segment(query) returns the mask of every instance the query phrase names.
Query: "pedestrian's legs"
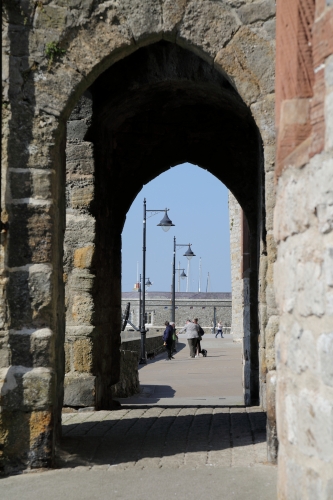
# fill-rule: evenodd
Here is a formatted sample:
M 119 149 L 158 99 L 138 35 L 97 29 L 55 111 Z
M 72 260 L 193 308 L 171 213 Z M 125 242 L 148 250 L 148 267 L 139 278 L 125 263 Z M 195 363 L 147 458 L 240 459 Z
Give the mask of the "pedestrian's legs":
M 172 357 L 173 352 L 172 348 L 172 344 L 171 342 L 168 346 L 168 349 L 169 359 L 173 359 L 173 355 Z
M 195 352 L 196 340 L 195 338 L 193 339 L 188 339 L 188 343 L 190 351 L 190 357 L 194 358 L 195 356 Z

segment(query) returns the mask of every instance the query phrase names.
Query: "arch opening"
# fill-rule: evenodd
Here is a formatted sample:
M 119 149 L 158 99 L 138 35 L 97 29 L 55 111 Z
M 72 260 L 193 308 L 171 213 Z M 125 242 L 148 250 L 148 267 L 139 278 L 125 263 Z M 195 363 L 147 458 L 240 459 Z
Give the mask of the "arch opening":
M 65 272 L 67 277 L 66 322 L 67 369 L 65 380 L 65 404 L 71 406 L 93 406 L 100 410 L 110 408 L 110 388 L 119 378 L 120 317 L 121 305 L 121 235 L 127 211 L 143 185 L 172 166 L 187 161 L 206 169 L 226 185 L 241 205 L 249 228 L 247 269 L 243 269 L 247 288 L 243 293 L 246 298 L 248 329 L 243 348 L 245 360 L 245 404 L 257 404 L 259 400 L 258 364 L 258 284 L 259 238 L 263 223 L 261 217 L 262 203 L 263 152 L 259 131 L 249 110 L 226 78 L 196 55 L 169 42 L 160 42 L 141 49 L 115 64 L 99 76 L 80 101 L 69 119 L 67 138 L 67 226 L 65 241 Z M 81 160 L 75 160 L 77 151 L 81 148 Z M 86 390 L 80 389 L 83 382 Z

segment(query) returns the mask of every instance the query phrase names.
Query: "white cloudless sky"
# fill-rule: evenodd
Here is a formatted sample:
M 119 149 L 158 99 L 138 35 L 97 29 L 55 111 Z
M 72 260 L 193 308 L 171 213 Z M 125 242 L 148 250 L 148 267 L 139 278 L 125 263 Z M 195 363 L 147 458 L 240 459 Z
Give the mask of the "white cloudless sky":
M 127 216 L 122 235 L 122 291 L 132 291 L 137 277 L 137 263 L 139 263 L 139 273 L 142 272 L 143 199 L 147 199 L 147 210 L 170 208 L 168 215 L 175 225 L 166 233 L 157 225 L 165 214 L 161 212 L 151 217 L 147 212 L 146 275 L 154 285 L 148 291 L 170 291 L 172 278 L 173 239 L 175 235 L 177 244 L 185 244 L 192 243 L 192 251 L 197 255 L 190 260 L 189 292 L 197 292 L 199 285 L 199 261 L 201 256 L 201 291 L 206 292 L 208 272 L 210 276 L 210 292 L 231 292 L 230 249 L 228 203 L 228 190 L 217 178 L 204 169 L 188 163 L 184 163 L 168 170 L 143 187 L 132 204 Z M 177 247 L 176 258 L 176 267 L 184 268 L 187 274 L 187 259 L 183 255 L 188 247 Z M 186 279 L 181 281 L 180 291 L 186 291 Z M 178 291 L 178 271 L 176 277 L 176 291 Z

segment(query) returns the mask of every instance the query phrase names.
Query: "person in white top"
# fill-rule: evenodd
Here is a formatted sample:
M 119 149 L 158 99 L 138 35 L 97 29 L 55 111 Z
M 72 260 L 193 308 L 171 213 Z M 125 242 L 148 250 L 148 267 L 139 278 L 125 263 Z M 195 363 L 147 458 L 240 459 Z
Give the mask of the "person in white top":
M 221 338 L 225 338 L 223 336 L 223 326 L 221 322 L 218 322 L 217 328 L 217 332 L 215 336 L 216 339 L 218 335 L 221 334 Z
M 195 352 L 198 336 L 199 338 L 199 328 L 197 324 L 193 323 L 188 319 L 185 326 L 177 333 L 187 332 L 187 337 L 188 343 L 190 350 L 190 357 L 193 358 L 195 357 Z

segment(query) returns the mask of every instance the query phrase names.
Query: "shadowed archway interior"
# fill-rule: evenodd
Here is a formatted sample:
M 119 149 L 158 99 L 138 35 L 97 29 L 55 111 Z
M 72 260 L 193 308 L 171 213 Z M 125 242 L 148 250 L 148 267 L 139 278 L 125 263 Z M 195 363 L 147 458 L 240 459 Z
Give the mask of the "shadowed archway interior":
M 141 49 L 114 65 L 97 79 L 90 89 L 93 100 L 93 122 L 88 137 L 95 144 L 96 158 L 96 167 L 105 178 L 105 171 L 110 173 L 110 182 L 126 189 L 126 196 L 117 197 L 117 208 L 125 214 L 142 185 L 147 183 L 170 167 L 186 161 L 194 163 L 208 170 L 219 179 L 232 191 L 244 210 L 252 231 L 256 226 L 262 148 L 259 132 L 250 111 L 226 77 L 217 72 L 213 67 L 192 53 L 168 42 L 161 42 Z
M 119 380 L 119 356 L 121 296 L 121 235 L 127 212 L 141 187 L 169 168 L 183 162 L 190 162 L 208 170 L 227 186 L 237 199 L 244 211 L 249 227 L 249 268 L 245 270 L 249 279 L 250 336 L 248 345 L 243 347 L 248 368 L 250 396 L 245 403 L 254 404 L 259 402 L 258 371 L 258 271 L 260 234 L 263 234 L 263 154 L 260 134 L 249 109 L 244 103 L 227 77 L 193 53 L 169 42 L 160 42 L 141 49 L 115 64 L 98 77 L 73 112 L 68 124 L 68 137 L 71 143 L 71 156 L 81 141 L 92 144 L 94 162 L 92 202 L 75 212 L 83 214 L 88 211 L 94 220 L 94 236 L 85 240 L 94 242 L 94 252 L 89 266 L 81 265 L 83 253 L 73 255 L 68 249 L 70 238 L 75 239 L 75 231 L 70 232 L 68 220 L 65 241 L 65 272 L 69 277 L 67 284 L 66 336 L 73 349 L 73 360 L 65 364 L 75 368 L 75 359 L 85 359 L 83 344 L 75 344 L 81 314 L 86 325 L 91 325 L 87 339 L 80 338 L 90 346 L 89 362 L 81 371 L 89 373 L 95 379 L 93 392 L 97 409 L 107 409 L 110 405 L 110 387 Z M 67 215 L 73 212 L 73 187 L 86 188 L 87 179 L 81 165 L 81 174 L 77 177 L 73 166 L 67 169 L 67 201 Z M 65 373 L 65 404 L 71 405 L 71 394 L 77 393 L 77 376 Z M 85 122 L 89 124 L 83 135 L 80 126 L 81 111 L 88 103 L 89 115 Z M 75 295 L 77 289 L 83 286 L 83 279 L 91 284 L 84 291 L 86 298 Z M 70 325 L 76 325 L 76 334 L 70 339 Z M 80 267 L 89 267 L 89 276 L 81 273 Z M 94 403 L 87 398 L 86 406 Z

